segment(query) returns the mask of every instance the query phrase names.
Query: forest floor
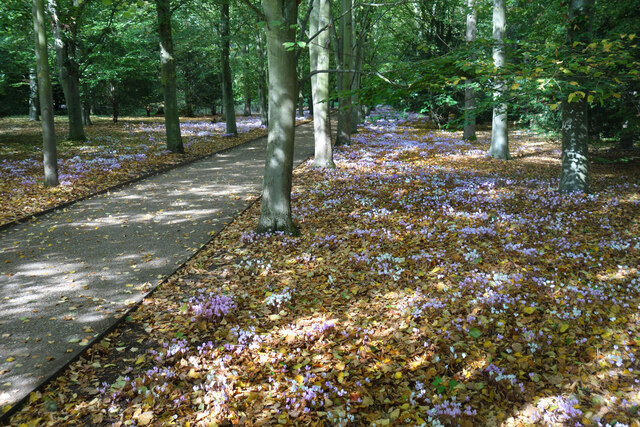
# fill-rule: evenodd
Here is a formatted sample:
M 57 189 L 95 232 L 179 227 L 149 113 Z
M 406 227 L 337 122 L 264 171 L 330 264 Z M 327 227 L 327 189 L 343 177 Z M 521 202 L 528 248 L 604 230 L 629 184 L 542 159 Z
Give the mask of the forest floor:
M 595 154 L 607 161 L 592 164 L 592 196 L 558 194 L 560 144 L 520 132 L 511 135 L 512 162 L 487 159 L 487 133 L 474 143 L 462 142 L 459 134 L 436 131 L 420 120 L 403 120 L 384 110 L 355 136 L 353 145 L 335 150 L 336 170 L 317 170 L 308 162 L 295 171 L 292 205 L 301 236 L 254 235 L 259 203 L 243 214 L 142 304 L 120 328 L 93 347 L 48 386 L 30 396 L 29 402 L 12 417 L 11 425 L 276 425 L 640 425 L 640 163 L 632 156 L 622 163 L 605 151 Z
M 266 128 L 260 124 L 260 118 L 237 116 L 238 137 L 231 137 L 225 134 L 226 126 L 217 116 L 215 124 L 210 117 L 181 118 L 181 129 L 186 154 L 179 155 L 167 152 L 163 117 L 122 117 L 117 124 L 107 117 L 92 117 L 93 125 L 84 127 L 88 141 L 80 142 L 64 140 L 67 129 L 66 117 L 56 117 L 56 133 L 58 144 L 58 167 L 60 186 L 47 189 L 43 184 L 42 141 L 40 122 L 29 122 L 26 117 L 13 117 L 0 119 L 0 214 L 0 225 L 23 219 L 61 204 L 82 198 L 146 175 L 238 145 L 266 134 Z M 298 122 L 308 121 L 300 116 Z

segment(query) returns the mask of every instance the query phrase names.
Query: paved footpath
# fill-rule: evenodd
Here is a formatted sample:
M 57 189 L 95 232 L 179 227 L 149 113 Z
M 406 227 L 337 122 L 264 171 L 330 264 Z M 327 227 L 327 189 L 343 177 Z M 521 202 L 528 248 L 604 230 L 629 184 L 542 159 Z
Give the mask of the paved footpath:
M 247 199 L 261 192 L 266 143 L 266 137 L 182 167 L 154 176 L 118 190 L 90 198 L 41 217 L 35 221 L 14 226 L 0 232 L 0 408 L 15 404 L 65 366 L 100 334 L 115 324 L 131 306 L 141 301 L 158 283 L 176 270 L 249 204 Z M 309 123 L 296 127 L 295 166 L 313 154 L 313 125 Z

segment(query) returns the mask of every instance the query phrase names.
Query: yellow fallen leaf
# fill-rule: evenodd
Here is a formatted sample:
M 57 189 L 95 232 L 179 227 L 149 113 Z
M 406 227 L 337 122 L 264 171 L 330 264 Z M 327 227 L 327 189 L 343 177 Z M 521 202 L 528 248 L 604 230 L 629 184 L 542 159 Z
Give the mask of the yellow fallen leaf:
M 527 306 L 529 307 L 525 307 L 523 311 L 527 314 L 529 315 L 534 313 L 536 309 L 535 307 Z
M 8 362 L 12 362 L 16 359 L 13 357 L 9 357 L 5 360 Z
M 559 329 L 560 333 L 562 333 L 566 332 L 569 328 L 569 324 L 567 323 L 562 323 Z
M 401 372 L 397 372 L 394 374 L 394 378 L 399 379 L 403 378 L 402 377 L 402 373 Z
M 137 418 L 137 424 L 141 426 L 144 426 L 150 424 L 153 419 L 153 415 L 154 416 L 152 411 L 147 411 L 143 413 Z

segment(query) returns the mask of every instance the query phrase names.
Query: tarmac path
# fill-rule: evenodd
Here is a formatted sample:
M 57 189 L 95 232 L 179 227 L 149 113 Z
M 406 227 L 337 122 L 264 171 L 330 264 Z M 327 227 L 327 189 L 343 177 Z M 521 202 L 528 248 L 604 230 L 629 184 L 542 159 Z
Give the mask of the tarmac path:
M 14 405 L 62 369 L 98 337 L 119 321 L 127 310 L 138 303 L 163 280 L 191 257 L 240 212 L 250 205 L 249 199 L 260 194 L 265 160 L 266 136 L 227 151 L 140 181 L 117 190 L 93 197 L 47 214 L 35 220 L 8 228 L 0 233 L 0 408 Z M 294 167 L 313 154 L 313 123 L 297 126 Z

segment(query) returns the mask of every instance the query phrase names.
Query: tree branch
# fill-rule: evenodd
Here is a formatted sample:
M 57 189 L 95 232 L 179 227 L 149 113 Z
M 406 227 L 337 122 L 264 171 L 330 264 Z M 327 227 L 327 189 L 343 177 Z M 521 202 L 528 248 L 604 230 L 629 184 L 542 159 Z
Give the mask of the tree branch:
M 249 7 L 252 11 L 258 15 L 260 19 L 265 20 L 266 20 L 266 17 L 262 11 L 257 7 L 249 0 L 241 0 L 242 2 L 243 3 Z
M 355 70 L 329 69 L 325 70 L 314 70 L 304 77 L 297 82 L 300 84 L 311 78 L 313 76 L 317 74 L 324 73 L 358 73 L 369 75 L 373 75 L 378 77 L 387 83 L 395 87 L 404 89 L 408 89 L 411 87 L 407 85 L 402 85 L 394 82 L 379 72 L 366 72 Z

